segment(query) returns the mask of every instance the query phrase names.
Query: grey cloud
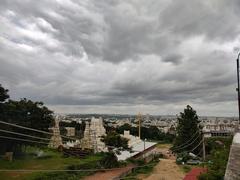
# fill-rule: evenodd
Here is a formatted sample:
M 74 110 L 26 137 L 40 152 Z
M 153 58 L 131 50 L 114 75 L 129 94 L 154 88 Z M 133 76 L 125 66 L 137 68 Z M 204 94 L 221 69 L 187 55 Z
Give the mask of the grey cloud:
M 217 107 L 227 115 L 236 113 L 230 109 L 234 109 L 236 72 L 235 67 L 235 56 L 232 49 L 238 50 L 240 46 L 239 35 L 240 35 L 238 11 L 240 5 L 237 0 L 231 0 L 227 2 L 223 0 L 215 0 L 207 2 L 194 0 L 190 1 L 182 0 L 175 2 L 151 0 L 135 0 L 123 1 L 119 0 L 57 1 L 22 1 L 18 0 L 8 1 L 2 0 L 0 8 L 0 19 L 2 24 L 0 28 L 0 80 L 3 85 L 10 89 L 10 95 L 16 99 L 23 97 L 44 101 L 53 108 L 60 106 L 74 108 L 80 106 L 84 111 L 102 111 L 106 109 L 114 111 L 118 105 L 122 112 L 134 111 L 138 109 L 140 105 L 144 106 L 145 110 L 154 113 L 169 113 L 169 109 L 174 108 L 174 112 L 178 111 L 188 103 L 195 105 L 207 113 L 217 113 Z M 215 105 L 212 110 L 208 108 L 209 104 Z M 223 111 L 225 106 L 230 107 Z
M 196 0 L 190 1 L 184 0 L 180 0 L 168 6 L 160 16 L 160 20 L 161 26 L 166 28 L 175 33 L 186 37 L 198 35 L 205 35 L 207 38 L 216 40 L 225 41 L 234 39 L 238 35 L 240 31 L 238 24 L 239 24 L 239 20 L 236 9 L 239 9 L 239 1 L 235 0 L 226 1 L 222 0 L 215 0 L 208 2 L 200 1 Z
M 169 54 L 171 55 L 167 55 L 163 60 L 165 62 L 169 62 L 174 64 L 177 65 L 181 63 L 181 59 L 183 58 L 182 55 L 178 54 Z

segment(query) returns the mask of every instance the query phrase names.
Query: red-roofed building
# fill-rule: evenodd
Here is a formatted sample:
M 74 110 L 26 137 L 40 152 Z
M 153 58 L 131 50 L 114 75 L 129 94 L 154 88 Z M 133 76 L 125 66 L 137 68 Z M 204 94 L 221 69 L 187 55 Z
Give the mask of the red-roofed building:
M 197 177 L 201 174 L 207 172 L 207 169 L 205 168 L 193 168 L 184 178 L 183 180 L 197 180 Z

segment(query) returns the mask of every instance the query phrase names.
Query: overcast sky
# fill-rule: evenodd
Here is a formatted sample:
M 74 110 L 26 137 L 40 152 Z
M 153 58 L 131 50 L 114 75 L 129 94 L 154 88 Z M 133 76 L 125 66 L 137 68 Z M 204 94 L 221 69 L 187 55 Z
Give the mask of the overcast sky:
M 178 114 L 188 103 L 201 115 L 232 116 L 237 115 L 236 80 L 236 59 L 240 44 L 240 0 L 118 0 L 27 0 L 0 0 L 0 82 L 4 87 L 9 89 L 11 98 L 16 99 L 24 97 L 43 102 L 57 113 L 127 113 L 134 114 L 138 112 L 153 114 Z

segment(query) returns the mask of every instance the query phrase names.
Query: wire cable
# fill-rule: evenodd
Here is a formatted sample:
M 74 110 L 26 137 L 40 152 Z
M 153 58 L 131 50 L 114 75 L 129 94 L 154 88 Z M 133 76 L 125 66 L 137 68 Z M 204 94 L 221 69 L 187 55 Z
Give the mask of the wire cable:
M 50 135 L 54 135 L 54 134 L 49 132 L 40 130 L 27 127 L 23 126 L 10 123 L 2 121 L 0 121 L 0 123 L 15 127 L 24 129 L 33 131 L 46 134 Z M 68 137 L 69 136 L 60 135 L 61 137 L 73 140 L 79 140 L 79 139 Z
M 33 170 L 29 169 L 0 169 L 0 172 L 87 172 L 104 171 L 109 171 L 122 169 L 126 169 L 128 167 L 120 167 L 118 168 L 114 168 L 98 169 L 78 169 L 72 170 L 68 169 L 64 170 L 63 168 L 63 170 L 59 169 L 60 170 L 56 169 L 31 169 Z M 150 163 L 150 164 L 139 166 L 133 166 L 128 168 L 134 168 L 145 167 L 155 165 L 158 163 Z
M 181 145 L 175 147 L 172 149 L 177 149 L 183 146 L 184 146 L 193 140 L 196 134 L 200 132 L 198 131 L 196 131 L 192 137 L 186 142 Z
M 204 141 L 202 139 L 199 144 L 193 148 L 190 152 L 192 152 L 200 145 L 202 145 L 200 144 Z
M 25 134 L 12 131 L 11 131 L 0 129 L 0 133 L 1 132 L 12 134 L 23 136 L 37 139 L 48 141 L 52 140 L 51 139 L 38 137 L 36 136 L 29 135 Z
M 33 138 L 43 140 L 49 141 L 52 139 L 39 137 L 38 136 L 34 136 L 26 134 L 20 133 L 13 131 L 11 131 L 0 129 L 0 132 L 8 133 L 22 136 Z M 69 141 L 63 141 L 62 139 L 62 142 L 66 143 Z
M 6 136 L 0 136 L 0 138 L 8 139 L 21 141 L 30 142 L 42 144 L 47 144 L 48 146 L 49 143 L 37 141 L 30 140 L 19 138 L 10 137 Z
M 177 149 L 173 148 L 173 152 L 174 151 L 178 150 L 183 149 L 190 146 L 191 145 L 199 138 L 200 134 L 197 136 L 198 137 L 194 139 L 191 143 L 179 148 L 175 148 Z

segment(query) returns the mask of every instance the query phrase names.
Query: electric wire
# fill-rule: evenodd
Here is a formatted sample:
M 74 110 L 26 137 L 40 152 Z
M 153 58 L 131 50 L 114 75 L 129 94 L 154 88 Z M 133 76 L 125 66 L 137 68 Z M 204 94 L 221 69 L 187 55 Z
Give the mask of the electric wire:
M 12 134 L 23 136 L 37 139 L 49 141 L 52 139 L 39 137 L 38 136 L 34 136 L 30 135 L 17 132 L 13 131 L 11 131 L 0 129 L 0 133 L 1 132 Z M 68 141 L 61 141 L 65 143 Z
M 182 147 L 178 148 L 174 148 L 171 150 L 175 151 L 178 150 L 183 149 L 190 146 L 191 145 L 198 139 L 201 134 L 198 134 L 197 138 L 196 138 L 190 143 Z
M 173 149 L 177 149 L 183 146 L 184 146 L 193 140 L 196 134 L 200 132 L 198 131 L 196 131 L 192 137 L 186 142 L 180 145 L 173 148 Z
M 0 121 L 0 123 L 15 127 L 24 129 L 33 131 L 46 134 L 50 135 L 54 135 L 54 134 L 49 132 L 40 130 L 27 127 L 19 125 L 17 125 L 15 124 L 2 121 Z M 69 136 L 60 135 L 61 137 L 73 140 L 80 140 L 76 138 L 67 137 Z
M 203 141 L 203 139 L 202 139 L 197 146 L 196 146 L 190 151 L 193 152 L 200 144 L 201 146 L 201 144 Z
M 95 169 L 78 169 L 72 170 L 68 169 L 64 170 L 63 168 L 63 170 L 59 169 L 0 169 L 0 172 L 87 172 L 104 171 L 109 171 L 122 169 L 126 169 L 126 167 L 121 167 L 117 168 L 109 168 L 101 169 L 103 168 Z M 133 168 L 146 167 L 148 166 L 155 165 L 158 163 L 150 163 L 146 165 L 136 166 L 131 167 Z
M 49 143 L 39 141 L 35 141 L 21 138 L 17 138 L 6 136 L 0 136 L 0 138 L 8 139 L 21 141 L 30 142 L 42 144 L 47 144 L 48 146 Z
M 8 133 L 11 134 L 23 136 L 37 139 L 48 141 L 52 140 L 51 139 L 47 138 L 44 138 L 30 135 L 25 134 L 12 131 L 11 131 L 0 129 L 0 132 Z

